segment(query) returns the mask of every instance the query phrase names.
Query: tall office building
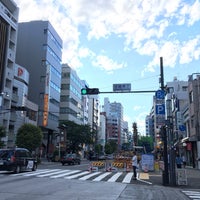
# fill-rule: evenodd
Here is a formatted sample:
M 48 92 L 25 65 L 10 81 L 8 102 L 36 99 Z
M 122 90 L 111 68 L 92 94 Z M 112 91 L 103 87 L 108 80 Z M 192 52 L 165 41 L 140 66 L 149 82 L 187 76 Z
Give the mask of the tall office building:
M 58 132 L 59 115 L 60 95 L 61 75 L 61 71 L 62 41 L 58 34 L 49 21 L 30 21 L 32 22 L 19 23 L 18 28 L 17 46 L 16 61 L 19 64 L 26 67 L 30 74 L 29 85 L 29 90 L 28 95 L 29 99 L 35 103 L 39 105 L 38 120 L 38 124 L 41 128 L 43 132 L 44 136 L 43 146 L 47 154 L 53 152 L 53 138 L 56 132 Z
M 82 99 L 81 90 L 84 86 L 82 81 L 78 76 L 75 70 L 74 70 L 66 64 L 62 64 L 62 71 L 61 90 L 60 109 L 60 121 L 64 121 L 68 120 L 73 121 L 77 124 L 82 124 L 84 123 L 83 112 L 83 103 Z
M 118 149 L 120 149 L 122 145 L 125 140 L 124 130 L 127 129 L 124 127 L 123 114 L 123 106 L 119 103 L 115 102 L 111 103 L 110 102 L 108 98 L 104 98 L 104 112 L 106 112 L 107 120 L 107 141 L 112 140 L 116 141 L 116 142 L 118 145 Z
M 0 0 L 0 123 L 6 130 L 6 135 L 3 139 L 6 147 L 13 140 L 14 134 L 14 122 L 10 118 L 11 112 L 9 112 L 11 105 L 13 89 L 14 71 L 15 61 L 15 57 L 17 38 L 17 34 L 18 16 L 19 10 L 16 4 L 11 0 Z

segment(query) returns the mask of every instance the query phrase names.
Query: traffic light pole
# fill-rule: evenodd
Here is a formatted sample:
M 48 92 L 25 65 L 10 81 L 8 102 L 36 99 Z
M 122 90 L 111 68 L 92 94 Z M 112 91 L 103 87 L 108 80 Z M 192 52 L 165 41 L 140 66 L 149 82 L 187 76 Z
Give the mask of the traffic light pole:
M 103 94 L 112 93 L 118 94 L 117 93 L 121 94 L 122 93 L 154 93 L 157 91 L 155 90 L 152 90 L 148 91 L 125 91 L 115 92 L 117 91 L 113 92 L 115 91 L 105 92 L 99 92 L 99 94 Z

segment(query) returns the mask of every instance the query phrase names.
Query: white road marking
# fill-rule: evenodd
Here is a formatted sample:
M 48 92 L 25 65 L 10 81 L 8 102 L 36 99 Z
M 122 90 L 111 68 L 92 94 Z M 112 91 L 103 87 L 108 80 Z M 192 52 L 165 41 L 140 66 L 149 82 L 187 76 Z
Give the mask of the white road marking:
M 101 173 L 102 172 L 93 172 L 95 173 L 91 173 L 87 175 L 80 178 L 78 179 L 81 180 L 86 180 L 92 177 Z
M 92 180 L 93 181 L 100 181 L 104 178 L 110 174 L 112 173 L 110 172 L 106 172 L 104 173 Z
M 122 172 L 117 172 L 117 173 L 113 175 L 110 179 L 106 180 L 109 182 L 115 182 L 122 174 Z

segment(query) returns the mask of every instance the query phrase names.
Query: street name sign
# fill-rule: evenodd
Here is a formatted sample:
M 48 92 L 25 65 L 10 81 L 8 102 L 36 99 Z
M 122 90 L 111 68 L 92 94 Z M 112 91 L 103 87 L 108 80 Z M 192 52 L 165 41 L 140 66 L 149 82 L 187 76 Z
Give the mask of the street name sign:
M 131 90 L 131 84 L 129 83 L 124 83 L 120 84 L 113 84 L 113 91 L 116 92 L 130 92 Z

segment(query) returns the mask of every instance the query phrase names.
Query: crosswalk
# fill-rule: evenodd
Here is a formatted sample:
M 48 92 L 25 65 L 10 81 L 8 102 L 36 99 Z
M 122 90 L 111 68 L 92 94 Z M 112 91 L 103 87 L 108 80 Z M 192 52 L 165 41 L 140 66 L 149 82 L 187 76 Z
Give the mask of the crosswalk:
M 194 200 L 200 200 L 200 191 L 192 190 L 183 190 L 182 192 L 191 199 Z
M 80 170 L 62 169 L 39 169 L 36 171 L 30 172 L 26 172 L 15 174 L 10 174 L 10 176 L 17 176 L 32 177 L 36 177 L 40 178 L 47 177 L 53 179 L 57 178 L 70 179 L 77 179 L 87 181 L 85 180 L 96 181 L 103 181 L 112 182 L 131 183 L 133 180 L 133 172 L 113 172 L 99 171 L 93 172 Z M 138 180 L 140 180 L 139 176 L 138 175 Z

